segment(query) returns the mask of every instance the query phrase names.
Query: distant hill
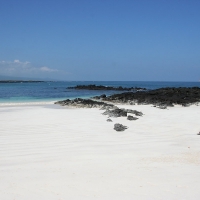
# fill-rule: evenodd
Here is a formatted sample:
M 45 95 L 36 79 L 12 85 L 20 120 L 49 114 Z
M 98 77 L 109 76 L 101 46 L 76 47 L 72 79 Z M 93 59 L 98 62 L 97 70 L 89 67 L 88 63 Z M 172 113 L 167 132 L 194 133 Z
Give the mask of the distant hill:
M 46 81 L 40 81 L 26 80 L 28 81 L 20 80 L 0 80 L 0 84 L 3 83 L 33 83 L 44 82 Z

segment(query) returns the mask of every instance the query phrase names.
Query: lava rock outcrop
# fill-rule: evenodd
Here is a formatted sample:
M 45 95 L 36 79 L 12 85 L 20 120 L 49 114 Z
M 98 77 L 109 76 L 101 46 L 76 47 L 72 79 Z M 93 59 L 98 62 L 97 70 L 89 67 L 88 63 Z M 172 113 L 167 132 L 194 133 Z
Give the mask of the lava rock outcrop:
M 125 103 L 132 104 L 136 103 L 141 104 L 152 104 L 159 107 L 163 109 L 164 108 L 178 104 L 184 106 L 188 106 L 188 105 L 200 102 L 200 88 L 198 87 L 184 88 L 186 87 L 174 88 L 175 87 L 169 88 L 170 87 L 166 88 L 162 88 L 148 91 L 128 92 L 123 93 L 119 94 L 116 94 L 103 98 L 104 101 L 107 101 L 115 103 Z
M 74 87 L 69 87 L 66 89 L 70 89 L 85 90 L 109 90 L 124 91 L 133 91 L 146 90 L 146 88 L 132 87 L 128 88 L 119 86 L 119 87 L 106 86 L 100 85 L 78 85 Z

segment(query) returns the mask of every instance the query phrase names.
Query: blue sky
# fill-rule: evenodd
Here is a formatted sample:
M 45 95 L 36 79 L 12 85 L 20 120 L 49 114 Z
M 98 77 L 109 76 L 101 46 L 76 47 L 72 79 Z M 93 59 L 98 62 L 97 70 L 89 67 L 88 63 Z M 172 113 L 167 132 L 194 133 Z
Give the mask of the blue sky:
M 0 75 L 6 76 L 44 78 L 64 80 L 78 80 L 145 81 L 200 81 L 200 0 L 82 0 L 39 0 L 30 1 L 28 0 L 0 0 Z

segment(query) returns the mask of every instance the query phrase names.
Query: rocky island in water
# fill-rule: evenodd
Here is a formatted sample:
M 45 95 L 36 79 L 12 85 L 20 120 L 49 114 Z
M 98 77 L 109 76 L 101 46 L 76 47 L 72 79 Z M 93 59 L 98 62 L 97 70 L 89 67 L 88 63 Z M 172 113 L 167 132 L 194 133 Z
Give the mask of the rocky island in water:
M 128 88 L 119 86 L 119 87 L 106 86 L 100 85 L 99 86 L 95 85 L 78 85 L 74 87 L 69 87 L 66 89 L 70 89 L 85 90 L 107 90 L 122 91 L 135 91 L 146 90 L 146 88 L 134 87 L 132 87 Z

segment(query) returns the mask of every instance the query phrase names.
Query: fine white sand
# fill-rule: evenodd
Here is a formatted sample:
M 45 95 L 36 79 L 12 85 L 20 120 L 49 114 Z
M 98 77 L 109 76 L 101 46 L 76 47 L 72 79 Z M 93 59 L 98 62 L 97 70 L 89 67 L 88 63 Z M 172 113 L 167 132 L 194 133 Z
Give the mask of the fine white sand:
M 163 110 L 147 105 L 125 106 L 120 107 L 135 109 L 143 112 L 144 116 L 136 121 L 129 121 L 125 118 L 112 118 L 114 122 L 106 122 L 107 116 L 101 115 L 103 111 L 96 109 L 73 109 L 61 107 L 57 105 L 24 105 L 6 106 L 0 106 L 0 200 L 32 200 L 101 199 L 105 200 L 118 199 L 128 200 L 139 199 L 200 199 L 200 135 L 196 135 L 200 130 L 200 106 L 181 107 L 177 106 Z M 116 132 L 113 128 L 117 122 L 130 127 L 123 132 Z

